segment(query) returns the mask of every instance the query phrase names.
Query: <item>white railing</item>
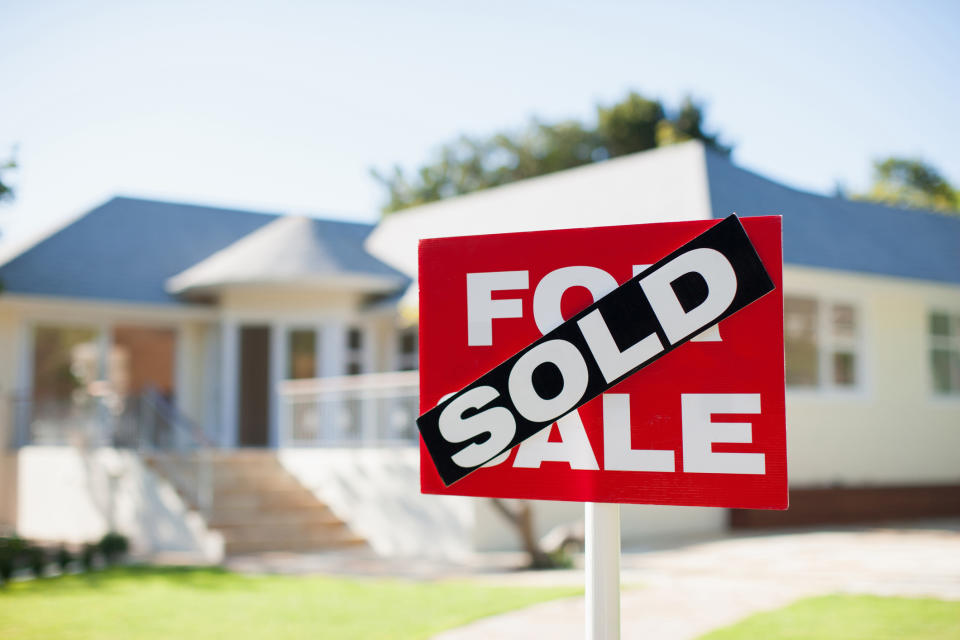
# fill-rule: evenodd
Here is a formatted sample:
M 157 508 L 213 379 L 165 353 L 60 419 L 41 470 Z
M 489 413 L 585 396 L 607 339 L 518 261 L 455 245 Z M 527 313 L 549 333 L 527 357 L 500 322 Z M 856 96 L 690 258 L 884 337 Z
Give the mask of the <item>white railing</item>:
M 410 446 L 416 444 L 418 435 L 415 422 L 419 412 L 419 371 L 409 371 L 284 381 L 278 385 L 279 409 L 279 447 L 361 447 Z

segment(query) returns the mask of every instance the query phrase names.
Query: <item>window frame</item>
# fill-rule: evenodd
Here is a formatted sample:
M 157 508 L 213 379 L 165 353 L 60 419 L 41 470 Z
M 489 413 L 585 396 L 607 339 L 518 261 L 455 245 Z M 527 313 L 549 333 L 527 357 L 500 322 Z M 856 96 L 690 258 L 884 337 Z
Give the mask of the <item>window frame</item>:
M 825 295 L 809 290 L 790 290 L 784 292 L 784 303 L 789 298 L 807 299 L 816 303 L 817 314 L 814 339 L 817 355 L 817 368 L 818 382 L 814 385 L 800 386 L 785 384 L 786 392 L 791 396 L 854 398 L 867 396 L 870 390 L 868 337 L 869 325 L 863 301 L 856 296 L 836 295 Z M 840 385 L 835 382 L 832 367 L 834 354 L 849 351 L 854 354 L 854 381 L 852 385 Z M 838 338 L 834 333 L 831 325 L 833 308 L 843 306 L 851 308 L 854 314 L 854 336 L 849 339 Z M 785 325 L 784 330 L 784 350 L 787 338 Z M 785 382 L 787 364 L 785 360 Z
M 927 372 L 927 387 L 930 397 L 934 400 L 940 402 L 955 403 L 960 402 L 960 389 L 943 392 L 937 390 L 936 380 L 932 360 L 933 349 L 945 349 L 939 341 L 948 342 L 946 350 L 954 350 L 960 355 L 960 331 L 956 335 L 940 336 L 934 335 L 932 329 L 932 315 L 941 314 L 947 317 L 948 323 L 955 322 L 960 326 L 960 309 L 930 305 L 924 317 L 924 330 L 926 339 L 925 362 L 925 368 Z

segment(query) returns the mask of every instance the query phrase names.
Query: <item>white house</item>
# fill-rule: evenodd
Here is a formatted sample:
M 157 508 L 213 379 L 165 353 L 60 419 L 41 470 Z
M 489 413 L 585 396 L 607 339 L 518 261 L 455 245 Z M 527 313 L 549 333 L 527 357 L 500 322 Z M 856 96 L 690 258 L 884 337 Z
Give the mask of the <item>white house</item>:
M 0 521 L 34 537 L 88 539 L 111 527 L 127 531 L 145 550 L 226 548 L 228 552 L 348 544 L 363 538 L 381 552 L 456 554 L 515 545 L 513 534 L 483 500 L 419 496 L 414 426 L 416 374 L 368 375 L 416 368 L 416 246 L 423 237 L 724 217 L 783 214 L 791 510 L 782 514 L 671 507 L 625 507 L 623 539 L 628 543 L 651 535 L 716 532 L 728 527 L 960 514 L 960 219 L 802 193 L 739 168 L 693 141 L 394 213 L 375 226 L 122 198 L 112 199 L 0 265 L 0 388 L 9 406 L 0 419 L 10 448 L 0 464 Z M 539 529 L 582 517 L 576 504 L 538 503 Z
M 372 253 L 416 279 L 416 245 L 419 238 L 678 220 L 721 218 L 730 215 L 783 215 L 785 324 L 789 470 L 792 502 L 789 512 L 744 511 L 731 514 L 733 526 L 793 525 L 892 518 L 960 515 L 960 218 L 803 193 L 742 169 L 695 141 L 524 181 L 399 212 L 384 219 L 366 242 Z M 409 293 L 403 299 L 408 305 L 417 299 Z

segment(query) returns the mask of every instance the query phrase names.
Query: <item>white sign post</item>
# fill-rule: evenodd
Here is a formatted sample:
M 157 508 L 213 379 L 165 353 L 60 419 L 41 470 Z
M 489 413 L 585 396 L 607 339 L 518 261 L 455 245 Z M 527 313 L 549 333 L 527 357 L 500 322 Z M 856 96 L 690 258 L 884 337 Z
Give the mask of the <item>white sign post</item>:
M 585 596 L 586 606 L 585 639 L 590 640 L 620 640 L 620 504 L 586 502 L 585 507 Z

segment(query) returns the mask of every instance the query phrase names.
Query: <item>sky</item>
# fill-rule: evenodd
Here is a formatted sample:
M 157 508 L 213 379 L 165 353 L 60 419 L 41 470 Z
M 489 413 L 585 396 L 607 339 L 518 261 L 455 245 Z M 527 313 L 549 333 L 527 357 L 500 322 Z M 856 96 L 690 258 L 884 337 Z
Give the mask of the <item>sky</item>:
M 853 190 L 867 187 L 872 159 L 893 154 L 924 158 L 960 184 L 960 39 L 960 2 L 566 2 L 244 2 L 240 1 L 72 2 L 37 0 L 0 6 L 0 159 L 17 144 L 16 200 L 0 207 L 0 251 L 14 247 L 118 194 L 374 222 L 386 193 L 370 175 L 370 168 L 417 167 L 440 145 L 462 133 L 481 135 L 521 126 L 531 118 L 591 120 L 597 104 L 613 104 L 632 89 L 675 105 L 688 93 L 704 103 L 708 126 L 735 146 L 735 163 L 798 188 L 829 194 L 838 182 Z

